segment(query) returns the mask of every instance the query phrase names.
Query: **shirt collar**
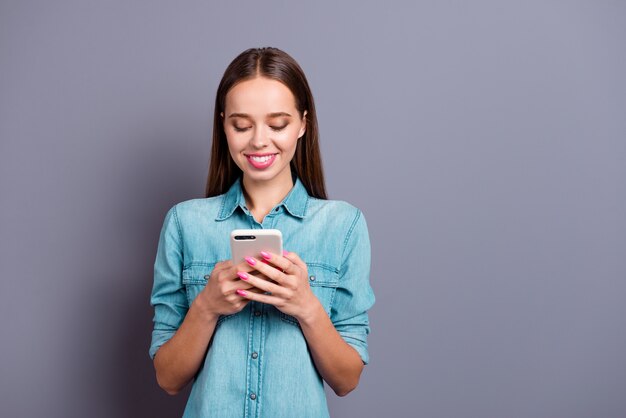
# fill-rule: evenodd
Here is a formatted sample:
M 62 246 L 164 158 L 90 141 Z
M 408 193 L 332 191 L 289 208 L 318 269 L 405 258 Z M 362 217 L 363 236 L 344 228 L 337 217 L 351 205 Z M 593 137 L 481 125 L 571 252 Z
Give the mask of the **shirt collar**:
M 284 206 L 291 215 L 298 218 L 304 218 L 305 216 L 309 198 L 308 192 L 298 177 L 295 177 L 294 186 L 283 200 L 277 207 Z M 245 198 L 243 194 L 243 190 L 241 184 L 241 178 L 240 176 L 223 196 L 221 207 L 216 220 L 221 221 L 230 217 L 238 207 L 245 211 Z

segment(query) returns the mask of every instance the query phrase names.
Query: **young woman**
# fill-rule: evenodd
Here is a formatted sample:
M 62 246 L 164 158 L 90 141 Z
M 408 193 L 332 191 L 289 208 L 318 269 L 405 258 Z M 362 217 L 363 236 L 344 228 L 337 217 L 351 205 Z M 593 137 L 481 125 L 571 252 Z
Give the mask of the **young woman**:
M 311 92 L 302 69 L 288 54 L 272 47 L 244 51 L 228 66 L 218 88 L 215 106 L 212 149 L 205 198 L 182 202 L 169 209 L 161 231 L 154 268 L 154 283 L 151 300 L 155 310 L 151 352 L 159 385 L 169 394 L 176 394 L 192 380 L 193 384 L 184 417 L 328 417 L 323 380 L 341 397 L 356 388 L 364 365 L 368 363 L 367 338 L 369 327 L 367 311 L 375 301 L 369 282 L 370 246 L 366 222 L 361 212 L 349 203 L 327 200 L 320 156 L 316 112 Z M 232 229 L 269 228 L 281 229 L 285 250 L 282 255 L 265 251 L 236 265 L 230 260 L 229 236 Z

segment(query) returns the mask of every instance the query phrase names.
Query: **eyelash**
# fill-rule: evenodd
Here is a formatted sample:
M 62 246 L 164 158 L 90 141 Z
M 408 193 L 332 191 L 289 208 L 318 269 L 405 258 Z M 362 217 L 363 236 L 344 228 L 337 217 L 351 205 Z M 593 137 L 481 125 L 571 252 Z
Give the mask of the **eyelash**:
M 270 126 L 271 129 L 276 132 L 282 131 L 288 125 L 286 125 L 278 127 L 274 126 Z M 251 128 L 250 127 L 240 128 L 235 126 L 234 128 L 236 132 L 244 132 Z

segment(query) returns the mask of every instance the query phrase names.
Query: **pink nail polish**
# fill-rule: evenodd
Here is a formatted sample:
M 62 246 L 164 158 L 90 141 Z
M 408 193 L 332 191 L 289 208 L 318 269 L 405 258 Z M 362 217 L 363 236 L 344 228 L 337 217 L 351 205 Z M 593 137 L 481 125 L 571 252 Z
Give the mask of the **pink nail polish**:
M 250 265 L 253 266 L 257 263 L 256 262 L 252 257 L 245 257 L 246 262 Z
M 271 259 L 271 255 L 268 253 L 264 251 L 261 251 L 261 256 L 267 260 Z
M 283 251 L 283 256 L 286 256 L 290 253 L 288 251 L 284 250 Z
M 236 292 L 238 294 L 241 296 L 246 296 L 247 294 L 247 292 L 243 290 L 239 289 L 237 289 Z
M 248 275 L 244 272 L 240 272 L 242 271 L 238 272 L 237 273 L 238 277 L 242 280 L 247 281 L 249 279 Z

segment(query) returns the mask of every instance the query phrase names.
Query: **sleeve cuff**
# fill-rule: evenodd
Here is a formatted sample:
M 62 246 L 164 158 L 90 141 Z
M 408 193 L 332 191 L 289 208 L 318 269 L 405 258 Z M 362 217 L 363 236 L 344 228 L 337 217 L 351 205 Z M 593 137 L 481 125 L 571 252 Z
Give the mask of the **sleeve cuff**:
M 149 352 L 150 357 L 153 361 L 158 349 L 174 335 L 175 331 L 165 330 L 153 330 L 152 335 L 152 341 Z
M 355 333 L 343 332 L 339 332 L 345 342 L 355 349 L 361 358 L 363 363 L 366 365 L 369 363 L 369 357 L 366 339 L 368 334 Z

